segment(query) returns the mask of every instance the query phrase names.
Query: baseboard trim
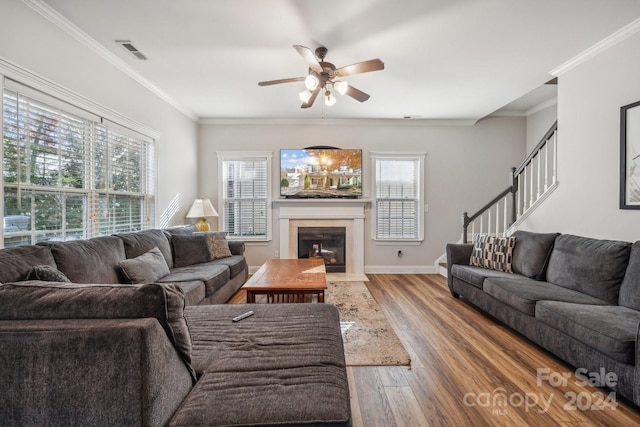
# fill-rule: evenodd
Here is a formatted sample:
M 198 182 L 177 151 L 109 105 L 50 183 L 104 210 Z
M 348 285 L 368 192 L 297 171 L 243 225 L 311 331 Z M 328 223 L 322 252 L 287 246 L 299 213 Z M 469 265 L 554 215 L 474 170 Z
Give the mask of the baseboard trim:
M 438 274 L 438 270 L 434 265 L 428 266 L 421 265 L 399 266 L 395 265 L 393 266 L 365 266 L 365 274 Z
M 439 274 L 439 269 L 435 266 L 411 265 L 413 266 L 365 266 L 365 274 L 369 273 L 370 274 Z M 262 266 L 249 266 L 249 274 L 253 274 Z

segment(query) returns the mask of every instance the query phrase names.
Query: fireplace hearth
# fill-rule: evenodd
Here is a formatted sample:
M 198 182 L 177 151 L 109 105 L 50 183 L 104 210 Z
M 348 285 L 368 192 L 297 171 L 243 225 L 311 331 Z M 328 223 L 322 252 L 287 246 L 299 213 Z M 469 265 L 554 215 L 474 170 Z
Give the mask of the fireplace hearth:
M 298 227 L 298 258 L 323 258 L 325 265 L 326 272 L 340 273 L 344 273 L 346 270 L 345 258 L 346 260 L 346 244 L 345 246 L 346 231 L 346 227 Z

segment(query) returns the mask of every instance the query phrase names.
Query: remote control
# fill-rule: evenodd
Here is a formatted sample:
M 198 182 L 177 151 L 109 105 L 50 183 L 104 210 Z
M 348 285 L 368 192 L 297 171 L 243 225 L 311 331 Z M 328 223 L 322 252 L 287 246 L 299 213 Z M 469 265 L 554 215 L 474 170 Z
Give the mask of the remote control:
M 245 313 L 233 318 L 233 322 L 237 322 L 250 316 L 254 314 L 253 310 Z

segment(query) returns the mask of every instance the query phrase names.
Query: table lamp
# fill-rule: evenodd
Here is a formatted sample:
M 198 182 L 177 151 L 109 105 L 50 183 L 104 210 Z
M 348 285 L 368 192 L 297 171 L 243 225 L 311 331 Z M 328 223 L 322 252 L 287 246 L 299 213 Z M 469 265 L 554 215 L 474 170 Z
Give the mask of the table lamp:
M 199 231 L 210 231 L 210 224 L 207 222 L 206 217 L 217 217 L 218 214 L 211 203 L 209 199 L 196 199 L 193 203 L 186 217 L 189 218 L 200 218 L 195 225 Z

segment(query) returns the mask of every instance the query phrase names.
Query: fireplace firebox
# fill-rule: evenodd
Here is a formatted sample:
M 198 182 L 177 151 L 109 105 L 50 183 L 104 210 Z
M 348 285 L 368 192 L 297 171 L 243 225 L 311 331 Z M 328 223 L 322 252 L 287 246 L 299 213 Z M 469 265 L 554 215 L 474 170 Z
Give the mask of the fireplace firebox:
M 346 272 L 345 257 L 346 249 L 345 245 L 346 227 L 298 227 L 298 258 L 323 258 L 325 265 L 326 272 Z

